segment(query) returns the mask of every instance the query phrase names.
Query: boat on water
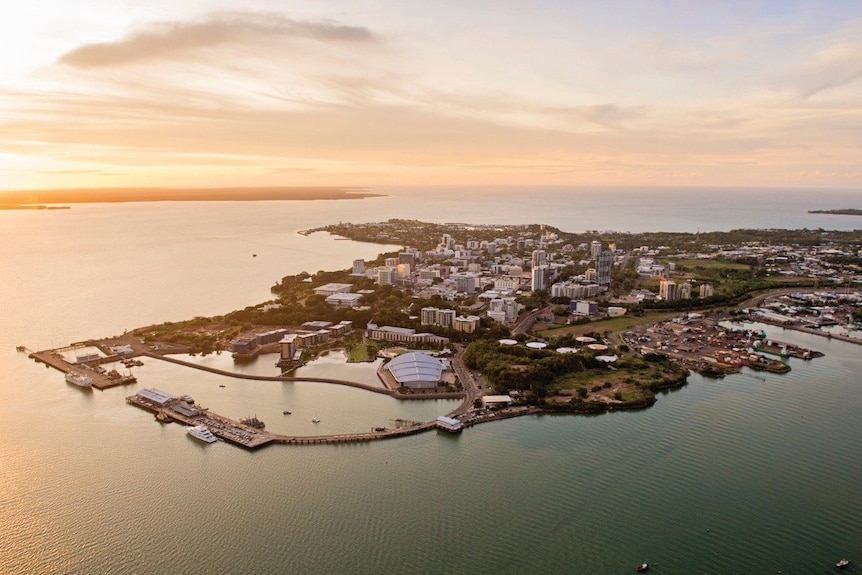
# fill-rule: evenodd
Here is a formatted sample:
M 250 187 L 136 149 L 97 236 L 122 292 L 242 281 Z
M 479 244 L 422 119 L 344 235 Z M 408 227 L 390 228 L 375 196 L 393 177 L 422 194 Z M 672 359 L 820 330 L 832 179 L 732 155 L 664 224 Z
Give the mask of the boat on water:
M 66 382 L 81 387 L 87 388 L 91 387 L 93 382 L 91 377 L 75 372 L 70 372 L 65 373 L 65 378 Z
M 319 423 L 321 420 L 319 418 L 315 417 L 312 420 L 313 423 Z
M 640 573 L 645 572 L 647 572 L 650 568 L 648 563 L 643 563 L 637 567 L 636 571 Z
M 208 443 L 212 443 L 217 441 L 217 438 L 204 424 L 194 426 L 188 426 L 186 430 L 188 434 L 195 438 Z
M 841 569 L 845 568 L 849 566 L 850 562 L 847 558 L 842 558 L 841 560 L 836 563 L 836 567 L 840 569 Z
M 283 413 L 284 415 L 288 415 L 292 413 L 292 412 L 288 410 L 284 410 Z
M 251 417 L 240 419 L 240 423 L 244 424 L 257 429 L 264 429 L 265 425 L 263 421 L 259 420 L 256 415 Z

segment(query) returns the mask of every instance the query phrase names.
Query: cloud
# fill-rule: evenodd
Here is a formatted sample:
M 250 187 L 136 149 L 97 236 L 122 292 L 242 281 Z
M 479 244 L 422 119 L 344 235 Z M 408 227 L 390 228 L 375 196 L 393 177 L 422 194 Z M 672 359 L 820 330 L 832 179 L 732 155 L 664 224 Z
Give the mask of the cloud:
M 232 13 L 213 14 L 200 22 L 180 22 L 155 24 L 144 30 L 132 33 L 120 41 L 86 44 L 65 53 L 58 59 L 58 63 L 79 68 L 92 68 L 123 65 L 143 61 L 170 59 L 185 55 L 196 50 L 229 44 L 255 41 L 264 38 L 283 40 L 302 38 L 325 43 L 364 43 L 376 40 L 371 31 L 363 27 L 344 25 L 331 20 L 311 21 L 300 21 L 272 14 Z

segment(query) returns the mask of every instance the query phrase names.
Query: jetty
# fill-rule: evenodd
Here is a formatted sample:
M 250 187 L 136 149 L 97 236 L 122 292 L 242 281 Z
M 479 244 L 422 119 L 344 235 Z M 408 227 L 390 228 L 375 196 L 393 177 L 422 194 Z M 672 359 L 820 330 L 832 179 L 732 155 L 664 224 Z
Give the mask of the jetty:
M 44 365 L 48 368 L 53 368 L 65 374 L 75 374 L 89 378 L 92 382 L 91 387 L 102 390 L 118 386 L 131 384 L 137 381 L 136 377 L 130 374 L 126 375 L 121 374 L 115 370 L 107 370 L 98 364 L 103 362 L 97 360 L 72 363 L 67 360 L 60 352 L 64 350 L 46 350 L 48 351 L 33 352 L 27 356 Z M 119 361 L 115 357 L 112 361 Z
M 377 386 L 347 380 L 279 375 L 268 376 L 228 371 L 180 359 L 171 354 L 182 353 L 181 347 L 161 343 L 149 345 L 129 334 L 120 337 L 74 343 L 68 347 L 29 353 L 31 359 L 62 372 L 86 375 L 92 379 L 92 387 L 102 389 L 136 382 L 135 376 L 120 376 L 115 370 L 107 371 L 100 364 L 112 362 L 122 362 L 127 365 L 140 363 L 135 358 L 148 358 L 237 379 L 264 381 L 297 381 L 344 385 L 403 400 L 426 399 L 460 399 L 459 405 L 445 416 L 459 421 L 465 427 L 532 413 L 540 413 L 542 409 L 534 407 L 505 408 L 496 411 L 472 409 L 473 401 L 482 395 L 475 381 L 457 357 L 453 364 L 466 389 L 457 392 L 432 390 L 415 393 L 404 393 L 399 390 L 397 383 L 382 370 L 378 372 L 382 385 Z M 393 419 L 394 427 L 375 427 L 369 432 L 299 436 L 272 433 L 212 411 L 196 403 L 187 395 L 178 396 L 154 389 L 143 389 L 125 399 L 127 403 L 151 413 L 160 423 L 178 423 L 189 426 L 204 425 L 218 438 L 249 450 L 272 444 L 295 445 L 309 445 L 354 443 L 397 438 L 442 428 L 436 420 L 424 422 Z M 74 354 L 76 361 L 67 360 L 68 354 Z M 94 352 L 86 348 L 97 348 L 99 353 Z M 124 353 L 118 354 L 115 350 L 121 348 Z

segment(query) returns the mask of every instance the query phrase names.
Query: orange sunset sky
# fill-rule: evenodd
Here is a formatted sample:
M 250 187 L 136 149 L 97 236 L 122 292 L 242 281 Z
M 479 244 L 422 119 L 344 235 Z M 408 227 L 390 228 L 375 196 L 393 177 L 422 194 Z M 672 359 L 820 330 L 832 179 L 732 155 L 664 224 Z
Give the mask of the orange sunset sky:
M 526 2 L 224 0 L 220 1 L 39 0 L 5 10 L 0 26 L 0 189 L 148 186 L 375 186 L 421 184 L 511 184 L 753 186 L 862 188 L 862 3 L 843 1 L 538 1 Z

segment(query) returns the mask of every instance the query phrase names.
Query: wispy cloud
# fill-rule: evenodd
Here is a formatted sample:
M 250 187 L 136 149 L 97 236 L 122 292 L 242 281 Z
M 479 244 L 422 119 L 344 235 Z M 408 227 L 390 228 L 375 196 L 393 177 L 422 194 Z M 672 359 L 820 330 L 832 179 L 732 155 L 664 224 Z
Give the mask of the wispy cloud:
M 375 39 L 371 31 L 363 27 L 345 25 L 334 21 L 300 21 L 273 14 L 243 13 L 234 12 L 215 14 L 196 22 L 178 22 L 153 24 L 145 30 L 137 31 L 118 41 L 87 44 L 65 53 L 58 59 L 59 63 L 79 68 L 90 68 L 123 65 L 142 61 L 172 59 L 197 50 L 229 44 L 260 40 L 261 38 L 276 39 L 304 38 L 320 42 L 337 42 L 346 43 L 369 42 Z

